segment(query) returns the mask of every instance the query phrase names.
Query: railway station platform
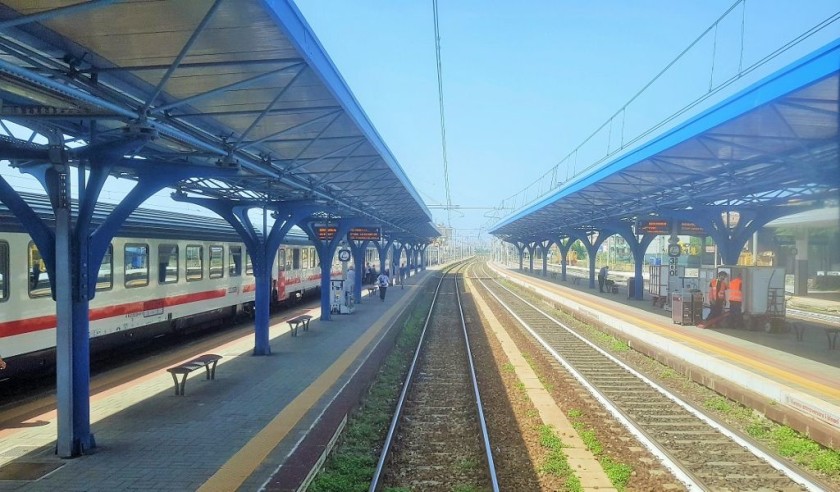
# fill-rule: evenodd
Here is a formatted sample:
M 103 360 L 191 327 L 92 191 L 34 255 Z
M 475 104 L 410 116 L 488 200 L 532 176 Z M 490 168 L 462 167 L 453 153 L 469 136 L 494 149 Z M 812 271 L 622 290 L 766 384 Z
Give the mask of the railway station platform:
M 840 340 L 832 349 L 828 331 L 836 327 L 832 322 L 790 318 L 799 328 L 801 337 L 793 330 L 778 333 L 722 328 L 706 329 L 694 326 L 673 324 L 671 312 L 653 305 L 647 292 L 645 300 L 628 299 L 626 287 L 617 293 L 599 293 L 597 288 L 590 290 L 587 278 L 575 283 L 569 275 L 564 283 L 560 275 L 543 277 L 540 272 L 519 271 L 516 266 L 493 264 L 499 271 L 515 280 L 524 281 L 533 286 L 540 293 L 609 327 L 612 331 L 635 341 L 634 347 L 663 360 L 667 359 L 713 387 L 733 399 L 750 403 L 766 414 L 782 419 L 798 430 L 805 429 L 820 442 L 831 442 L 835 448 L 840 448 Z M 815 296 L 806 298 L 792 298 L 788 303 L 798 309 L 840 313 L 840 303 L 829 296 Z
M 408 314 L 411 301 L 420 293 L 423 282 L 433 273 L 431 269 L 407 278 L 405 288 L 390 287 L 383 303 L 376 294 L 363 296 L 352 315 L 333 315 L 331 321 L 319 321 L 319 308 L 288 310 L 271 318 L 271 356 L 252 357 L 254 343 L 253 328 L 243 328 L 221 342 L 195 342 L 178 350 L 176 355 L 161 355 L 96 376 L 91 381 L 91 426 L 98 446 L 92 454 L 67 460 L 55 456 L 56 424 L 54 397 L 19 403 L 17 408 L 0 408 L 0 491 L 166 490 L 294 490 L 324 449 L 319 439 L 306 440 L 319 432 L 333 434 L 345 411 L 358 401 L 358 392 L 367 387 L 377 358 L 388 352 L 388 328 Z M 221 354 L 214 381 L 205 379 L 204 370 L 193 371 L 187 381 L 184 396 L 176 396 L 171 375 L 165 370 L 204 353 Z M 313 315 L 309 329 L 292 337 L 286 320 L 302 314 Z

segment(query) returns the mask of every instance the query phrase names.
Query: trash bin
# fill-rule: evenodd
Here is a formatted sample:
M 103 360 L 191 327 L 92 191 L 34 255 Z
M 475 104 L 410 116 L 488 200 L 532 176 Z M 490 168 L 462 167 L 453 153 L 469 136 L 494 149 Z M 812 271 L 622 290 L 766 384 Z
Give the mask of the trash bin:
M 629 277 L 628 280 L 628 297 L 630 298 L 634 298 L 635 296 L 635 277 Z

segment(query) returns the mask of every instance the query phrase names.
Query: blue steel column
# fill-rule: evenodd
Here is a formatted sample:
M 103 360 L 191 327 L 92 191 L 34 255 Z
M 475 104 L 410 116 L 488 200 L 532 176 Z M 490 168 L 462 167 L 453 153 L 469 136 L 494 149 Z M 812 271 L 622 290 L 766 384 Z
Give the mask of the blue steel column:
M 640 300 L 644 299 L 644 281 L 643 277 L 644 255 L 651 243 L 657 236 L 653 234 L 645 234 L 640 237 L 637 236 L 630 227 L 626 225 L 622 225 L 613 229 L 613 231 L 623 237 L 631 249 L 634 259 L 634 299 Z
M 363 273 L 365 266 L 365 255 L 367 246 L 370 241 L 356 241 L 350 240 L 348 235 L 347 239 L 351 250 L 355 267 L 354 270 L 354 290 L 353 294 L 356 305 L 361 303 L 362 280 Z
M 529 273 L 533 274 L 534 272 L 534 256 L 536 248 L 536 243 L 534 242 L 530 242 L 532 243 L 528 243 L 527 247 L 529 254 Z
M 314 228 L 318 223 L 318 221 L 308 221 L 298 225 L 308 234 L 311 241 L 313 242 L 321 264 L 321 315 L 320 319 L 325 321 L 331 319 L 330 306 L 330 287 L 332 260 L 340 242 L 347 234 L 350 228 L 354 225 L 351 221 L 341 218 L 338 222 L 335 235 L 331 240 L 320 240 Z
M 570 238 L 566 239 L 565 243 L 561 240 L 555 241 L 561 254 L 561 280 L 566 282 L 567 278 L 567 273 L 568 253 L 570 250 L 573 240 Z
M 513 243 L 517 250 L 519 254 L 519 270 L 520 272 L 524 270 L 524 250 L 526 246 L 524 242 L 517 241 Z
M 420 259 L 421 266 L 421 270 L 424 271 L 426 270 L 428 260 L 426 255 L 428 244 L 423 244 L 421 247 L 420 251 L 421 261 Z
M 543 277 L 547 277 L 547 258 L 548 252 L 552 244 L 552 241 L 548 240 L 537 243 L 542 253 L 542 273 Z
M 598 236 L 594 243 L 590 241 L 589 237 L 583 234 L 574 236 L 570 239 L 578 239 L 586 247 L 589 259 L 589 289 L 595 289 L 595 274 L 596 258 L 597 252 L 600 246 L 609 236 L 603 233 L 603 231 L 599 231 Z
M 278 249 L 290 229 L 299 222 L 317 210 L 318 206 L 308 202 L 291 202 L 219 199 L 189 196 L 177 192 L 172 194 L 173 200 L 195 204 L 213 211 L 229 223 L 238 233 L 252 259 L 255 282 L 254 325 L 254 345 L 253 356 L 271 355 L 269 327 L 270 323 L 270 315 L 272 271 Z M 248 215 L 248 211 L 255 208 L 263 208 L 263 231 L 261 235 L 253 225 Z M 274 221 L 270 229 L 267 228 L 265 212 L 271 210 Z
M 753 233 L 759 230 L 768 223 L 777 218 L 815 208 L 815 206 L 791 207 L 770 207 L 762 208 L 717 206 L 719 207 L 711 207 L 697 208 L 692 210 L 668 212 L 671 219 L 689 220 L 702 228 L 714 240 L 725 265 L 736 265 L 742 248 L 750 239 Z M 739 214 L 737 224 L 726 223 L 725 217 L 728 212 L 734 212 Z
M 383 272 L 386 268 L 387 254 L 387 250 L 394 244 L 394 239 L 389 239 L 387 240 L 383 239 L 379 241 L 374 243 L 377 249 L 379 256 L 379 260 L 380 264 L 379 269 L 379 273 Z

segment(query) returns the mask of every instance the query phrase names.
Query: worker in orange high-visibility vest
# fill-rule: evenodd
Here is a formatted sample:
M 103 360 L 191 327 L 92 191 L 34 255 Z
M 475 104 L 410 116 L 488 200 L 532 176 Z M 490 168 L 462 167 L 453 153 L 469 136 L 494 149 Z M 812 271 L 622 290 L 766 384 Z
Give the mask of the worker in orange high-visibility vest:
M 735 273 L 727 286 L 729 287 L 728 293 L 730 310 L 729 326 L 733 328 L 743 328 L 742 299 L 742 280 L 739 273 Z
M 708 295 L 707 297 L 710 305 L 710 312 L 704 323 L 705 327 L 710 328 L 722 318 L 724 305 L 726 300 L 727 278 L 727 273 L 721 271 L 710 283 Z

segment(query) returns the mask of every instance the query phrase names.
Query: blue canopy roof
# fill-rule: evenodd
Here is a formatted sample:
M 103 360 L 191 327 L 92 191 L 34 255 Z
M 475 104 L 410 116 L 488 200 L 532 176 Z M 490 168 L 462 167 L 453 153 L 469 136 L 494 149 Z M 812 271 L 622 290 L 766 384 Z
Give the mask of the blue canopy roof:
M 132 154 L 150 162 L 178 165 L 186 164 L 238 170 L 223 178 L 198 177 L 178 183 L 179 190 L 205 196 L 274 200 L 315 200 L 333 217 L 347 216 L 364 217 L 388 231 L 423 241 L 438 236 L 429 211 L 291 0 L 263 0 L 156 2 L 102 0 L 80 3 L 76 0 L 31 1 L 9 0 L 0 5 L 0 97 L 3 101 L 0 116 L 47 135 L 52 128 L 78 142 L 105 145 L 141 135 L 154 138 Z M 10 138 L 2 143 L 6 156 L 28 145 L 35 150 L 43 146 Z M 139 164 L 135 158 L 120 170 L 120 176 L 130 177 Z
M 505 240 L 548 239 L 564 236 L 570 230 L 593 231 L 615 221 L 632 222 L 641 217 L 708 206 L 788 206 L 805 202 L 840 198 L 840 132 L 840 39 L 733 96 L 626 155 L 560 188 L 546 197 L 503 220 L 489 232 Z

